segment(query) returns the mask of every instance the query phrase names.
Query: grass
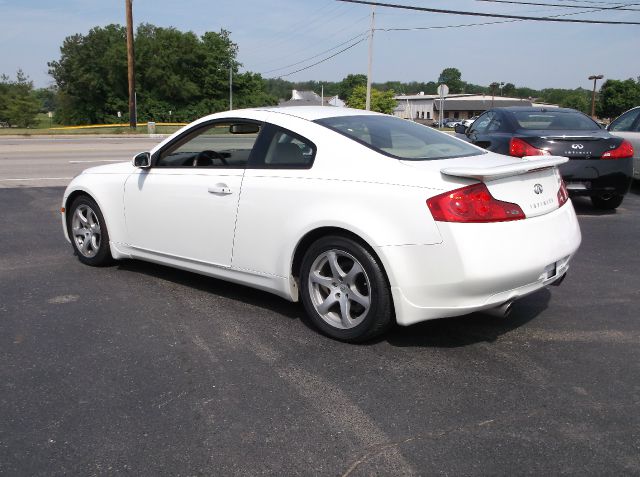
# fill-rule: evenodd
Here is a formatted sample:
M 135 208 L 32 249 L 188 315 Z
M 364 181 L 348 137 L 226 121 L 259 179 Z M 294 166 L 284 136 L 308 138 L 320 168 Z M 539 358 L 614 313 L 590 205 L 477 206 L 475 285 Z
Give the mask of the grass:
M 127 126 L 116 126 L 110 127 L 103 125 L 96 125 L 96 127 L 69 128 L 53 123 L 46 114 L 42 113 L 37 115 L 37 123 L 34 127 L 28 128 L 0 128 L 0 136 L 15 135 L 29 136 L 40 135 L 86 135 L 105 134 L 109 135 L 114 134 L 148 134 L 147 123 L 139 123 L 136 129 L 132 130 Z M 155 134 L 170 134 L 178 130 L 182 126 L 176 125 L 169 126 L 156 126 Z

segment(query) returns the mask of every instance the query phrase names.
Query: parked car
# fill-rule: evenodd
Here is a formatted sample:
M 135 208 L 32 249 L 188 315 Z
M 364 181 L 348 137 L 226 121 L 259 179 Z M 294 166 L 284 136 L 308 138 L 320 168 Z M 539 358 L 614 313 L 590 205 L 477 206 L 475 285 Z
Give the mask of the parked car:
M 578 111 L 566 108 L 522 107 L 505 107 L 491 109 L 485 112 L 468 128 L 461 125 L 456 128 L 457 136 L 493 152 L 518 157 L 542 155 L 555 155 L 569 157 L 569 162 L 559 167 L 571 195 L 589 196 L 594 206 L 601 209 L 615 209 L 620 205 L 631 184 L 633 169 L 633 147 L 629 141 L 614 136 L 599 126 L 593 119 Z
M 478 117 L 477 115 L 470 118 L 462 120 L 461 124 L 465 126 L 465 127 L 469 127 Z
M 521 160 L 497 155 L 425 126 L 390 116 L 346 108 L 288 107 L 228 111 L 207 116 L 181 129 L 149 151 L 136 155 L 131 162 L 93 167 L 74 178 L 64 192 L 61 211 L 63 231 L 81 262 L 97 267 L 116 259 L 141 259 L 191 271 L 265 290 L 291 301 L 301 301 L 312 324 L 331 337 L 346 341 L 363 341 L 385 331 L 394 321 L 402 325 L 485 310 L 505 315 L 515 300 L 563 279 L 581 239 L 578 221 L 557 168 L 566 158 L 550 157 Z
M 633 146 L 634 151 L 633 162 L 633 174 L 634 178 L 640 180 L 640 105 L 627 111 L 611 122 L 607 129 L 615 136 L 621 137 L 629 141 Z

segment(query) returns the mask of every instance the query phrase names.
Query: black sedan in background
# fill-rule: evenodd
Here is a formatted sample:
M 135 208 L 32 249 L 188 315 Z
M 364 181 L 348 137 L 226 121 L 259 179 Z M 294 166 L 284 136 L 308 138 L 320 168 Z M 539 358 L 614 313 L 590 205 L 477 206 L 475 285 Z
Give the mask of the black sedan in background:
M 461 124 L 455 127 L 456 135 L 476 145 L 497 153 L 518 157 L 542 155 L 566 156 L 571 160 L 559 167 L 570 194 L 589 196 L 594 206 L 603 209 L 615 209 L 620 205 L 631 184 L 633 171 L 633 147 L 629 141 L 612 135 L 583 113 L 568 108 L 522 107 L 504 107 L 487 110 L 467 128 Z

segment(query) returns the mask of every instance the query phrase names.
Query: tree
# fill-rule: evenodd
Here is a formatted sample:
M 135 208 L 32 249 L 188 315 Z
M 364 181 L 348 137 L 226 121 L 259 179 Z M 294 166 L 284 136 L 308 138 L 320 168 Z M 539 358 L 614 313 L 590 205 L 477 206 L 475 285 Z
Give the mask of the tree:
M 516 91 L 516 86 L 512 83 L 507 83 L 502 87 L 502 92 L 504 96 L 514 96 Z
M 461 72 L 456 68 L 450 67 L 443 70 L 438 78 L 438 83 L 447 85 L 449 89 L 449 93 L 455 94 L 456 93 L 462 93 L 464 88 L 464 83 L 461 79 Z
M 366 91 L 367 80 L 367 76 L 363 74 L 348 74 L 340 83 L 338 89 L 338 93 L 339 97 L 345 100 L 351 97 L 353 93 L 355 88 L 359 87 L 364 86 Z
M 2 122 L 22 128 L 27 128 L 35 125 L 37 122 L 36 116 L 41 106 L 41 102 L 37 98 L 34 93 L 32 81 L 20 70 L 18 70 L 15 81 L 11 81 L 8 76 L 4 75 L 0 76 L 0 122 Z
M 164 28 L 142 23 L 137 29 L 135 40 L 136 68 L 136 95 L 138 115 L 141 119 L 160 121 L 189 121 L 210 113 L 229 109 L 230 70 L 233 76 L 233 99 L 235 107 L 271 105 L 277 100 L 267 92 L 261 76 L 250 73 L 239 73 L 240 64 L 236 61 L 237 45 L 232 42 L 228 31 L 206 32 L 200 37 L 192 32 L 182 32 L 174 28 Z M 58 92 L 57 120 L 66 124 L 125 122 L 129 113 L 118 119 L 117 111 L 128 112 L 127 65 L 125 28 L 119 25 L 92 28 L 87 35 L 78 34 L 66 38 L 62 44 L 60 60 L 49 62 L 49 72 L 55 79 Z
M 622 81 L 609 79 L 602 85 L 596 110 L 599 117 L 614 118 L 629 109 L 640 104 L 640 81 L 629 79 Z
M 563 107 L 572 108 L 582 112 L 586 114 L 590 114 L 590 110 L 591 104 L 589 99 L 585 93 L 575 92 L 564 97 L 559 104 Z
M 383 92 L 373 88 L 371 90 L 371 110 L 387 114 L 391 114 L 397 105 L 397 101 L 393 98 L 395 94 L 393 90 L 388 90 Z M 351 96 L 348 97 L 346 102 L 349 107 L 360 109 L 365 109 L 366 105 L 366 86 L 356 86 L 353 90 Z

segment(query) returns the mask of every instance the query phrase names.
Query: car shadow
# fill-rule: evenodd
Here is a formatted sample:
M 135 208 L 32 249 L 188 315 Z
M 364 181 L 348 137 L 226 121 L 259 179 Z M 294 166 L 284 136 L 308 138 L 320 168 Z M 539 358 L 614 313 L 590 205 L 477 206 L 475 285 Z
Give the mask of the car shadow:
M 606 210 L 598 209 L 593 206 L 589 197 L 576 196 L 578 197 L 570 197 L 573 204 L 576 214 L 580 216 L 604 216 L 615 215 L 617 212 L 617 210 Z
M 547 308 L 551 294 L 546 288 L 514 302 L 511 315 L 507 318 L 496 317 L 480 313 L 475 313 L 461 317 L 433 320 L 406 327 L 395 326 L 389 331 L 376 339 L 363 343 L 362 346 L 371 346 L 384 342 L 397 347 L 437 347 L 450 348 L 461 347 L 483 342 L 493 342 L 499 337 L 525 324 L 535 318 Z M 119 270 L 145 275 L 195 289 L 227 299 L 234 300 L 265 309 L 292 320 L 299 319 L 312 332 L 320 334 L 309 322 L 300 303 L 293 303 L 267 292 L 209 277 L 161 265 L 135 260 L 124 260 L 117 265 Z
M 552 293 L 546 288 L 514 302 L 511 314 L 507 317 L 498 317 L 478 312 L 459 317 L 434 320 L 423 322 L 407 327 L 396 327 L 377 341 L 387 341 L 391 346 L 404 347 L 420 347 L 457 348 L 484 342 L 493 342 L 503 335 L 526 324 L 540 315 L 548 306 Z
M 219 297 L 238 301 L 269 310 L 281 315 L 290 319 L 300 319 L 304 313 L 299 303 L 293 303 L 270 293 L 215 278 L 162 265 L 136 260 L 124 260 L 116 264 L 119 270 L 142 274 L 208 293 Z

